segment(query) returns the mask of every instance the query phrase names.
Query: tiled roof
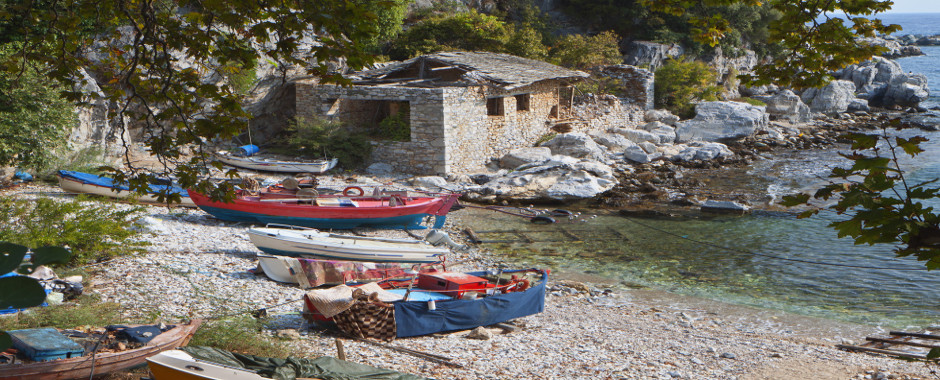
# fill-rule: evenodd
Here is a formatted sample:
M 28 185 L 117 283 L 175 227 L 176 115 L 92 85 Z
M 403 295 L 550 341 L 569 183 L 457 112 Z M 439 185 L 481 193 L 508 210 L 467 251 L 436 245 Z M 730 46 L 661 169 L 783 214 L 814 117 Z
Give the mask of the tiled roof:
M 417 66 L 424 62 L 438 67 L 447 66 L 452 66 L 464 72 L 459 82 L 491 85 L 508 90 L 526 86 L 540 81 L 556 79 L 576 79 L 585 78 L 590 75 L 581 71 L 571 70 L 545 62 L 506 54 L 483 52 L 442 52 L 425 55 L 400 62 L 390 64 L 382 68 L 358 73 L 355 75 L 365 81 L 381 81 L 394 74 L 409 71 L 415 71 Z M 444 85 L 439 82 L 434 85 Z

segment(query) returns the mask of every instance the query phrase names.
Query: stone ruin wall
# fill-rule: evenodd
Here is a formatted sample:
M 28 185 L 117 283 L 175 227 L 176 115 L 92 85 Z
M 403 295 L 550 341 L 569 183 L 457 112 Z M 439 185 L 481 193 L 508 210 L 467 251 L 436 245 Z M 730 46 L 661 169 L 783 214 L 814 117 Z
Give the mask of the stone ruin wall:
M 558 106 L 557 81 L 547 81 L 509 92 L 485 91 L 483 87 L 449 88 L 445 95 L 445 113 L 447 141 L 447 157 L 449 173 L 469 173 L 483 170 L 486 163 L 505 154 L 512 149 L 531 146 L 541 137 L 549 132 L 555 118 L 551 116 L 553 107 Z M 502 97 L 504 114 L 500 116 L 487 116 L 487 97 Z M 529 94 L 529 109 L 517 111 L 517 101 L 514 95 Z
M 368 122 L 375 108 L 365 105 L 360 101 L 406 101 L 410 103 L 410 117 L 411 141 L 373 141 L 372 161 L 390 164 L 397 171 L 409 173 L 434 174 L 446 173 L 444 130 L 440 127 L 444 122 L 443 111 L 440 105 L 443 97 L 443 88 L 430 88 L 357 86 L 345 87 L 330 85 L 317 86 L 297 84 L 297 114 L 301 117 L 324 116 L 341 120 L 348 123 L 353 131 L 359 133 L 367 133 L 360 125 Z
M 383 86 L 363 86 L 343 87 L 331 85 L 297 84 L 297 113 L 298 117 L 326 116 L 339 119 L 352 125 L 355 132 L 366 133 L 364 129 L 356 130 L 355 124 L 367 124 L 375 109 L 361 101 L 410 101 L 411 142 L 387 141 L 373 142 L 372 161 L 391 164 L 396 171 L 415 174 L 440 175 L 451 173 L 470 173 L 483 170 L 486 163 L 505 154 L 512 149 L 531 146 L 543 136 L 552 132 L 552 127 L 562 120 L 552 114 L 554 107 L 559 106 L 559 81 L 544 81 L 525 88 L 506 92 L 494 92 L 492 88 L 481 86 L 429 88 Z M 563 116 L 578 120 L 568 124 L 574 132 L 602 131 L 612 127 L 633 128 L 643 123 L 645 109 L 631 102 L 611 96 L 597 96 L 579 102 Z M 487 97 L 502 97 L 504 116 L 487 116 Z M 517 111 L 515 95 L 529 94 L 529 110 Z

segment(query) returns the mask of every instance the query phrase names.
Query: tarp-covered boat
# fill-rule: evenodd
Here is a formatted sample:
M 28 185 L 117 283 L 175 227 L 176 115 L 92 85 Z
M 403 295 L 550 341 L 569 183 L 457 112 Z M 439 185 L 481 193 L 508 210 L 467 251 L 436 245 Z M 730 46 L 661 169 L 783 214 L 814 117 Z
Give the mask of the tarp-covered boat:
M 272 197 L 241 192 L 237 194 L 233 202 L 211 201 L 208 196 L 189 190 L 190 197 L 198 207 L 219 219 L 238 222 L 269 223 L 301 226 L 325 229 L 348 229 L 360 226 L 369 226 L 389 228 L 418 229 L 424 228 L 421 224 L 425 217 L 435 216 L 434 228 L 442 228 L 446 216 L 461 194 L 439 194 L 410 197 L 392 195 L 386 196 L 325 196 L 306 198 L 286 198 L 282 196 Z
M 269 254 L 285 256 L 370 262 L 423 263 L 439 262 L 445 254 L 449 253 L 449 249 L 434 247 L 424 240 L 406 239 L 396 239 L 339 234 L 324 232 L 312 229 L 267 228 L 252 228 L 248 230 L 249 239 L 261 250 Z
M 425 378 L 389 370 L 341 360 L 326 356 L 312 359 L 289 357 L 285 359 L 263 357 L 236 353 L 209 347 L 195 346 L 165 352 L 148 359 L 148 366 L 154 380 L 257 380 L 278 378 L 403 380 L 420 380 Z
M 179 205 L 189 207 L 197 207 L 190 198 L 187 191 L 176 186 L 157 184 L 149 184 L 149 194 L 140 195 L 130 191 L 128 186 L 115 184 L 112 178 L 82 172 L 61 170 L 57 173 L 60 187 L 69 193 L 80 193 L 97 195 L 121 199 L 135 199 L 147 203 L 166 204 L 157 200 L 157 193 L 162 191 L 180 195 L 181 199 Z
M 357 288 L 343 285 L 328 289 L 317 289 L 309 291 L 304 297 L 304 317 L 315 322 L 334 321 L 341 330 L 356 337 L 388 339 L 424 335 L 441 332 L 463 330 L 504 322 L 544 311 L 544 302 L 549 271 L 529 269 L 523 270 L 502 271 L 498 276 L 485 272 L 458 273 L 454 272 L 420 273 L 415 284 L 387 282 L 381 285 L 372 283 L 361 286 L 362 293 L 356 292 Z
M 25 363 L 0 365 L 0 380 L 42 380 L 87 379 L 96 376 L 129 369 L 145 364 L 145 359 L 162 351 L 173 349 L 186 345 L 201 324 L 201 320 L 194 320 L 189 323 L 177 325 L 158 335 L 141 347 L 124 351 L 90 354 L 64 359 Z
M 296 284 L 305 289 L 325 285 L 336 285 L 351 282 L 365 282 L 408 277 L 411 270 L 428 271 L 432 268 L 408 263 L 384 263 L 312 259 L 258 254 L 259 265 L 266 276 L 275 281 Z

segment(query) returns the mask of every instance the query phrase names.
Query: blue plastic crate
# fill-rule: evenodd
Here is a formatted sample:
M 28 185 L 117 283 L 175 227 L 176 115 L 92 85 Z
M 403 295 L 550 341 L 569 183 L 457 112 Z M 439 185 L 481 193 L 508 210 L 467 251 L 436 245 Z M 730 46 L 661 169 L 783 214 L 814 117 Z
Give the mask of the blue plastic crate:
M 79 344 L 67 337 L 61 334 L 58 330 L 51 328 L 38 328 L 36 329 L 28 329 L 8 331 L 12 338 L 14 348 L 31 360 L 36 361 L 44 361 L 71 358 L 82 356 L 84 352 L 84 348 Z

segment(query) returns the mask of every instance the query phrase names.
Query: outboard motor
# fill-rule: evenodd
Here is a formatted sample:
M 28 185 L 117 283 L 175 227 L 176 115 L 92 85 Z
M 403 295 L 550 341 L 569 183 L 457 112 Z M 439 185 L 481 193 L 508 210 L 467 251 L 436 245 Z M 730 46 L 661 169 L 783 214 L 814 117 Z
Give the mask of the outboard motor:
M 439 246 L 445 244 L 452 249 L 456 251 L 464 251 L 470 248 L 466 245 L 463 245 L 453 242 L 447 233 L 436 229 L 432 229 L 427 235 L 424 240 L 431 244 L 435 246 Z

